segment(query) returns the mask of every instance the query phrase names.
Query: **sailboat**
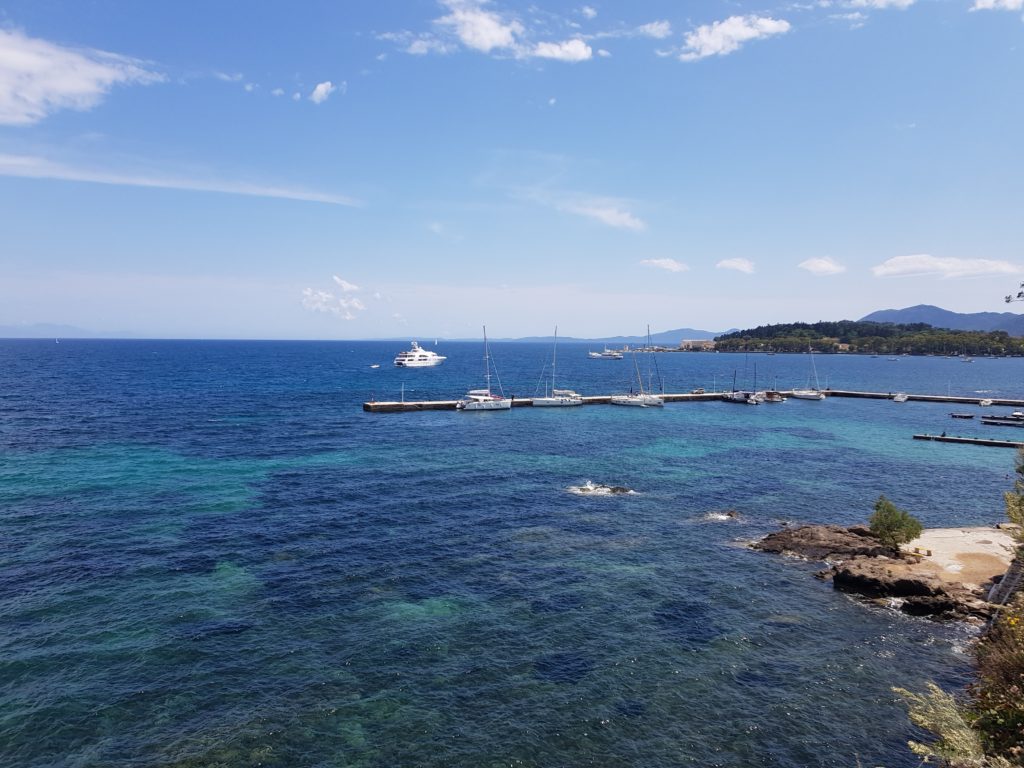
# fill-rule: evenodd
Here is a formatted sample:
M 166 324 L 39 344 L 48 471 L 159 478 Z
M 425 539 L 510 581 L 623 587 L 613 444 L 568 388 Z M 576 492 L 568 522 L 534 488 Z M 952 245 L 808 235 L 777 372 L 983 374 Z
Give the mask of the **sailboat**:
M 558 407 L 577 406 L 583 404 L 582 396 L 572 390 L 555 388 L 555 382 L 557 351 L 557 326 L 555 326 L 550 386 L 545 396 L 533 398 L 532 404 L 536 407 Z
M 638 384 L 639 392 L 612 396 L 610 400 L 611 404 L 616 405 L 642 407 L 663 406 L 665 401 L 662 396 L 657 395 L 650 391 L 651 387 L 650 364 L 648 366 L 648 392 L 644 391 L 643 382 L 636 359 L 635 349 L 632 354 Z M 650 332 L 648 327 L 648 349 L 650 349 Z
M 794 389 L 790 395 L 796 399 L 813 400 L 824 400 L 826 396 L 824 392 L 820 391 L 820 387 L 813 358 L 813 350 L 809 345 L 809 352 L 811 363 L 811 367 L 815 383 L 814 389 L 810 387 L 810 382 L 808 379 L 808 386 L 803 389 Z
M 512 406 L 512 398 L 505 398 L 500 383 L 500 378 L 498 382 L 499 394 L 491 393 L 491 368 L 492 368 L 486 334 L 485 325 L 483 329 L 484 341 L 484 364 L 486 388 L 469 390 L 464 398 L 457 403 L 456 408 L 460 410 L 471 411 L 494 410 L 509 410 Z M 495 378 L 497 374 L 495 369 Z

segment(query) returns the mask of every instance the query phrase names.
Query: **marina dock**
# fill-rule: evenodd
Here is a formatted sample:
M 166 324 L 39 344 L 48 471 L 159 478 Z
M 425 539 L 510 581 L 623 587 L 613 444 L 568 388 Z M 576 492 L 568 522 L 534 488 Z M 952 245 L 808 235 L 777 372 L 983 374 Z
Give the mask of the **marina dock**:
M 1024 442 L 1002 440 L 970 437 L 922 434 L 914 434 L 913 439 L 939 442 L 968 444 L 995 447 L 1020 448 L 1024 447 Z
M 441 401 L 370 401 L 362 403 L 365 412 L 380 413 L 408 412 L 434 410 L 455 410 L 459 400 L 445 400 Z M 915 394 L 908 394 L 907 401 L 933 402 L 979 406 L 984 399 L 990 400 L 993 406 L 1009 406 L 1024 409 L 1024 400 L 1014 399 L 987 398 Z M 720 401 L 725 392 L 711 392 L 702 394 L 680 393 L 663 395 L 664 403 Z M 824 390 L 828 397 L 838 397 L 891 400 L 895 393 L 836 390 Z M 610 404 L 612 395 L 583 396 L 584 405 Z M 514 397 L 513 407 L 532 407 L 532 398 L 522 398 Z M 791 391 L 780 391 L 785 396 L 792 395 Z

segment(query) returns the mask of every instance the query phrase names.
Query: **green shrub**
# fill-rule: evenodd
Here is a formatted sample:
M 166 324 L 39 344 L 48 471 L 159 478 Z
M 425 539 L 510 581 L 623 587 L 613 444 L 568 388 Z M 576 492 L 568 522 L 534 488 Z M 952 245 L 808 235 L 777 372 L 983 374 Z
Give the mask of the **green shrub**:
M 882 542 L 895 548 L 920 536 L 923 529 L 921 522 L 905 511 L 898 508 L 882 494 L 874 505 L 874 512 L 869 520 L 869 526 L 872 533 Z

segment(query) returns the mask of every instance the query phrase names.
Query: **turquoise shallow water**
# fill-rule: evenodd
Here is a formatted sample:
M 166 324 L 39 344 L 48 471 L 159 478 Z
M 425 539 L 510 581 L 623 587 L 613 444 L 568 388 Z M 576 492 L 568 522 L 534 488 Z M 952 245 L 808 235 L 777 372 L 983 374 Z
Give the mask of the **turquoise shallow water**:
M 764 765 L 781 766 L 915 765 L 903 744 L 916 734 L 889 688 L 934 680 L 954 688 L 967 682 L 966 632 L 859 605 L 811 577 L 817 566 L 748 552 L 738 543 L 776 528 L 781 520 L 848 523 L 863 520 L 882 492 L 931 526 L 996 521 L 1014 452 L 913 442 L 910 433 L 951 429 L 950 405 L 836 399 L 743 409 L 719 403 L 668 405 L 665 409 L 517 409 L 511 413 L 366 415 L 358 405 L 370 397 L 455 397 L 481 379 L 479 345 L 441 344 L 450 361 L 435 370 L 395 371 L 389 361 L 404 345 L 376 343 L 72 342 L 0 341 L 0 764 L 24 766 Z M 818 373 L 835 387 L 1024 396 L 1023 360 L 874 359 L 818 357 Z M 792 386 L 807 378 L 808 356 L 659 355 L 669 390 L 746 377 Z M 628 386 L 628 365 L 585 359 L 585 347 L 563 346 L 559 365 L 566 384 L 595 395 Z M 544 345 L 495 344 L 493 350 L 507 389 L 530 396 L 549 352 Z M 587 479 L 635 487 L 634 497 L 588 498 L 564 490 Z M 716 522 L 708 512 L 739 509 L 740 521 Z

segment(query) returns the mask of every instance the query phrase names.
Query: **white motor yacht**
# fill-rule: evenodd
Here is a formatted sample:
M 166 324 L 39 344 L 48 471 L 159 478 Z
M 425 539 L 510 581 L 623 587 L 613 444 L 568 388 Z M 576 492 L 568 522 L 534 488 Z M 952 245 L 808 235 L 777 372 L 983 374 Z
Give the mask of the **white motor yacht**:
M 603 351 L 599 352 L 594 352 L 592 351 L 588 352 L 588 359 L 611 359 L 618 360 L 623 359 L 624 356 L 622 352 L 605 347 Z
M 421 348 L 416 341 L 412 341 L 412 349 L 399 353 L 394 360 L 394 365 L 398 367 L 430 367 L 439 365 L 448 358 L 447 357 L 436 354 L 438 353 Z

